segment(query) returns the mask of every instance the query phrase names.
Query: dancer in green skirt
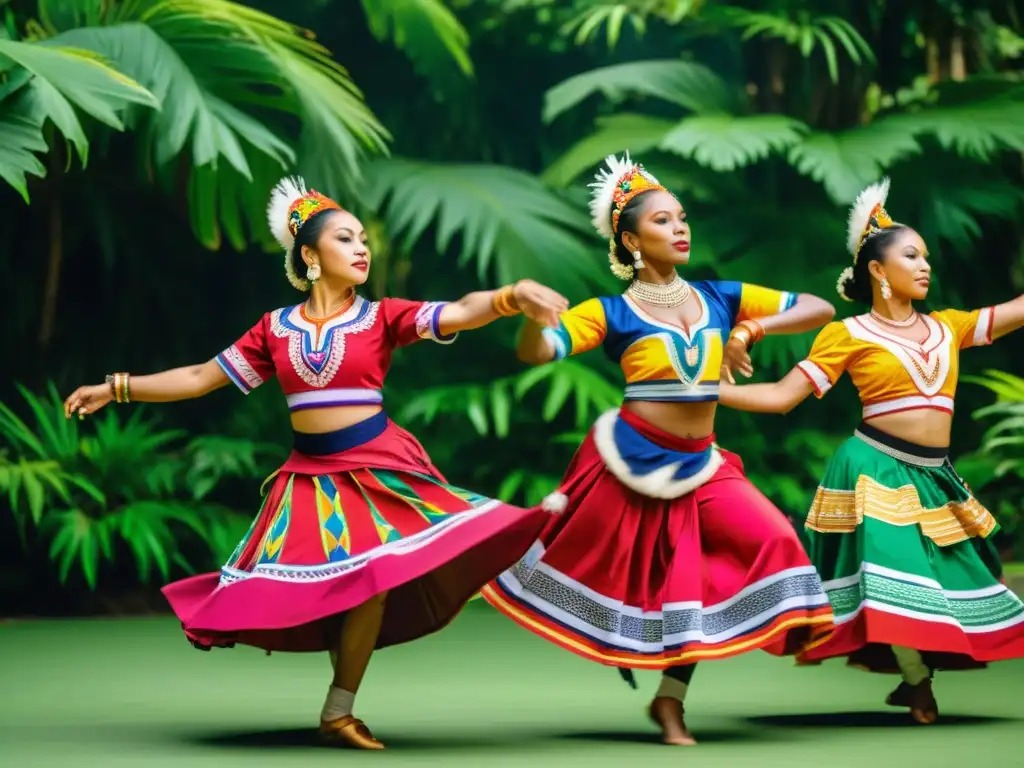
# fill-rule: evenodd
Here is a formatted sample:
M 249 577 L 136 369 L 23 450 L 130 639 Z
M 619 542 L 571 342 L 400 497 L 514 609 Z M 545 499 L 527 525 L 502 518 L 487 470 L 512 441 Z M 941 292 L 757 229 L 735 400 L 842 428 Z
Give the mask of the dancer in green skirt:
M 886 701 L 893 706 L 907 706 L 918 723 L 935 723 L 939 712 L 930 681 L 934 670 L 979 668 L 988 662 L 1024 657 L 1024 604 L 1002 584 L 1000 563 L 989 537 L 999 527 L 991 514 L 972 494 L 947 457 L 961 349 L 983 345 L 1024 325 L 1024 295 L 1001 305 L 968 312 L 951 309 L 922 314 L 912 304 L 927 297 L 931 271 L 926 244 L 915 230 L 892 221 L 885 209 L 889 179 L 865 189 L 851 210 L 847 242 L 854 264 L 842 272 L 837 288 L 843 299 L 869 305 L 868 313 L 831 323 L 819 333 L 807 358 L 777 383 L 721 387 L 720 403 L 744 411 L 786 413 L 813 393 L 821 398 L 847 370 L 863 404 L 862 422 L 833 457 L 818 488 L 806 521 L 810 554 L 834 609 L 836 630 L 826 642 L 805 652 L 800 661 L 813 664 L 832 657 L 847 657 L 850 664 L 873 671 L 902 673 L 903 681 Z

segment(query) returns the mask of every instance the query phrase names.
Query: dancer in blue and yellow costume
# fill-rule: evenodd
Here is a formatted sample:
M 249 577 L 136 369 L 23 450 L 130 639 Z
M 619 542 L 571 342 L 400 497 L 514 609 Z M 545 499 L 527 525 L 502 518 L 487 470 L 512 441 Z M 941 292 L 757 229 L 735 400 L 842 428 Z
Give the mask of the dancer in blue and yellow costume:
M 550 511 L 563 511 L 547 525 L 524 558 L 483 590 L 485 599 L 522 626 L 580 656 L 620 669 L 629 681 L 632 669 L 662 670 L 665 675 L 648 712 L 670 745 L 694 744 L 683 720 L 683 703 L 695 663 L 761 649 L 777 655 L 794 653 L 828 634 L 832 620 L 827 598 L 791 524 L 745 477 L 740 458 L 715 446 L 713 429 L 721 370 L 749 370 L 748 348 L 767 333 L 796 333 L 821 327 L 835 314 L 832 306 L 819 298 L 732 281 L 685 282 L 675 270 L 688 261 L 691 231 L 680 202 L 641 167 L 612 157 L 597 181 L 592 209 L 596 228 L 611 239 L 612 272 L 631 283 L 624 294 L 591 299 L 562 314 L 558 329 L 527 324 L 518 344 L 520 359 L 539 364 L 600 348 L 621 366 L 626 382 L 624 407 L 603 414 L 575 455 L 558 491 L 545 502 Z

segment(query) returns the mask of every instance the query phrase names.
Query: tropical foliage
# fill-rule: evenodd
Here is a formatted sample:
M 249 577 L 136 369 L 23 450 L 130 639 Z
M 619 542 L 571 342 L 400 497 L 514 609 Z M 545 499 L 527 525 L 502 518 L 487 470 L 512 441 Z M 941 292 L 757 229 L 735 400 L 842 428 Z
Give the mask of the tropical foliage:
M 294 301 L 262 217 L 268 188 L 282 174 L 297 171 L 353 208 L 365 220 L 375 253 L 370 293 L 437 299 L 530 275 L 577 299 L 619 288 L 605 269 L 604 244 L 588 227 L 585 183 L 605 154 L 629 150 L 682 197 L 694 229 L 691 275 L 735 278 L 834 297 L 835 280 L 844 265 L 844 208 L 863 184 L 892 175 L 891 211 L 920 229 L 931 247 L 937 275 L 932 304 L 978 307 L 1024 290 L 1022 153 L 1024 149 L 1024 29 L 1012 3 L 917 0 L 906 4 L 812 0 L 457 0 L 326 0 L 287 4 L 272 0 L 0 0 L 0 200 L 0 287 L 8 325 L 2 351 L 30 391 L 41 393 L 52 378 L 60 391 L 114 369 L 155 370 L 210 357 L 271 307 Z M 271 384 L 243 399 L 222 391 L 200 402 L 161 407 L 170 432 L 132 411 L 77 425 L 44 421 L 52 394 L 27 398 L 0 381 L 9 447 L 2 466 L 12 532 L 22 531 L 29 563 L 36 546 L 53 546 L 58 569 L 90 580 L 116 569 L 118 547 L 139 566 L 179 572 L 215 563 L 216 536 L 255 511 L 260 473 L 274 463 L 257 445 L 288 445 L 288 421 Z M 414 347 L 396 359 L 386 395 L 394 417 L 415 429 L 446 474 L 461 484 L 521 502 L 537 500 L 552 488 L 590 422 L 620 399 L 619 372 L 598 354 L 525 372 L 511 354 L 516 324 L 507 321 L 466 336 L 452 349 Z M 719 442 L 742 453 L 749 475 L 797 519 L 831 449 L 852 428 L 858 406 L 850 387 L 781 418 L 720 413 Z M 994 499 L 1010 539 L 1021 497 L 1018 411 L 1001 401 L 976 420 L 958 418 L 955 437 L 964 474 Z M 162 505 L 151 521 L 167 556 L 140 558 L 119 510 L 149 503 Z M 807 349 L 808 336 L 758 345 L 759 377 L 776 377 Z M 1006 342 L 964 356 L 967 371 L 1014 368 Z M 126 481 L 111 486 L 104 446 L 122 434 L 147 446 L 110 472 Z M 960 414 L 989 405 L 984 387 L 963 385 Z M 59 521 L 73 531 L 92 529 L 93 544 L 55 545 Z M 146 485 L 154 475 L 175 477 L 170 485 Z M 79 508 L 91 525 L 62 513 Z M 98 488 L 102 502 L 71 477 Z M 97 552 L 87 571 L 83 551 Z

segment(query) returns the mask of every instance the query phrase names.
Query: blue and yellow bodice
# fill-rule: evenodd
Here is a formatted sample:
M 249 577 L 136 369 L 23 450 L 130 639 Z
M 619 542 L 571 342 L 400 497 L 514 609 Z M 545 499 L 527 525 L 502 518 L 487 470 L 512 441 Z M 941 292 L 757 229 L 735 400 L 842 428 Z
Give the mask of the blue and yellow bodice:
M 785 311 L 796 303 L 797 294 L 734 281 L 701 281 L 692 283 L 693 293 L 702 310 L 700 319 L 687 330 L 652 317 L 628 295 L 595 298 L 585 301 L 562 314 L 559 329 L 545 329 L 544 334 L 554 346 L 556 359 L 582 353 L 601 345 L 608 356 L 620 365 L 626 379 L 625 400 L 692 402 L 717 400 L 724 343 L 735 324 L 745 319 L 755 319 Z

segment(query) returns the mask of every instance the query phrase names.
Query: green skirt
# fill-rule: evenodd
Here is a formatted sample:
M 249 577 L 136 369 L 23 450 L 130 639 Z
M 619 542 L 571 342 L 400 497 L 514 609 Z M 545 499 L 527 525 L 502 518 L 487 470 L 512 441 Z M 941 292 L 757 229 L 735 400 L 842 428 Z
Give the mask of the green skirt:
M 836 630 L 827 642 L 803 654 L 802 663 L 845 656 L 852 665 L 880 672 L 898 672 L 892 645 L 918 649 L 931 669 L 961 669 L 983 667 L 985 662 L 1024 657 L 1024 603 L 1001 583 L 1001 565 L 989 536 L 999 528 L 994 518 L 976 499 L 945 457 L 936 457 L 934 450 L 898 441 L 863 425 L 834 455 L 819 486 L 806 521 L 810 557 L 820 576 L 835 614 Z

